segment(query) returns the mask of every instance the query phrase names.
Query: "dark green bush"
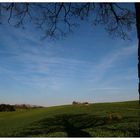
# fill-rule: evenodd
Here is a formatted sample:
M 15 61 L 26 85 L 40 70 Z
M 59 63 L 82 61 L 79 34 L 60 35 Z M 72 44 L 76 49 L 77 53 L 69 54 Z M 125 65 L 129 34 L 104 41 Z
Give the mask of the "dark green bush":
M 7 104 L 0 104 L 0 112 L 7 111 L 15 111 L 15 110 L 14 106 Z

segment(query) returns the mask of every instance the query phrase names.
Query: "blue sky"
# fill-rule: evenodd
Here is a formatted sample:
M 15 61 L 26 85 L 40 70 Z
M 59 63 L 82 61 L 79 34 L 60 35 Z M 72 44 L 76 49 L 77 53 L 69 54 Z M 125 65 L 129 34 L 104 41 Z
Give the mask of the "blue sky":
M 138 81 L 137 74 L 137 42 L 135 29 L 130 35 L 131 41 L 127 40 L 122 40 L 119 38 L 111 38 L 102 26 L 93 27 L 88 23 L 82 23 L 81 25 L 75 32 L 64 39 L 55 41 L 45 40 L 41 40 L 39 32 L 34 29 L 20 29 L 7 25 L 1 25 L 0 28 L 0 89 L 0 103 L 20 104 L 20 103 L 40 105 L 48 106 L 65 104 L 69 104 L 73 101 L 104 102 L 134 100 L 138 99 L 137 85 Z

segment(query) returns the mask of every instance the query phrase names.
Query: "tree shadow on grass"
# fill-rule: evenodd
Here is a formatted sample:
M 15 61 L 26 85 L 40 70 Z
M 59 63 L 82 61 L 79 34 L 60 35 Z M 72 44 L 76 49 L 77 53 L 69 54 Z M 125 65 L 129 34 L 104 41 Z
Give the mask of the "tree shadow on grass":
M 123 123 L 124 120 L 118 122 L 117 120 L 110 122 L 108 121 L 106 117 L 101 117 L 93 115 L 83 114 L 64 114 L 60 115 L 57 115 L 53 117 L 49 118 L 46 118 L 39 121 L 35 122 L 21 132 L 17 135 L 15 136 L 26 137 L 91 137 L 91 134 L 90 134 L 85 130 L 91 128 L 93 132 L 94 133 L 94 131 L 103 132 L 107 134 L 104 135 L 108 135 L 106 132 L 108 131 L 110 136 L 117 135 L 117 133 L 115 134 L 110 134 L 111 133 L 119 130 L 124 134 L 129 131 L 127 128 L 127 130 L 124 128 L 117 128 L 116 125 L 119 123 Z M 114 125 L 115 127 L 116 128 L 108 127 L 112 125 Z M 93 135 L 97 135 L 99 134 L 93 134 Z M 132 130 L 131 131 L 132 133 Z M 133 134 L 132 135 L 133 137 Z
M 18 136 L 24 137 L 39 136 L 49 136 L 49 134 L 52 134 L 58 132 L 65 132 L 67 135 L 67 137 L 91 137 L 89 133 L 84 130 L 85 129 L 91 127 L 95 127 L 99 125 L 103 125 L 105 123 L 104 119 L 102 119 L 92 115 L 82 114 L 75 114 L 77 115 L 69 114 L 65 114 L 61 115 L 57 115 L 51 118 L 46 118 L 39 121 L 35 122 L 29 127 L 23 130 Z M 53 135 L 56 137 L 61 137 L 61 135 L 57 136 L 58 135 Z

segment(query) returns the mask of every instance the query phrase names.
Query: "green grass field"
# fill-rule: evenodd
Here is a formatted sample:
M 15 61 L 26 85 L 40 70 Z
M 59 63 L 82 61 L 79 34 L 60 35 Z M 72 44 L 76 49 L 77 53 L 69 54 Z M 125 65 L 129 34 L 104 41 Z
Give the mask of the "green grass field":
M 131 101 L 127 102 L 109 103 L 104 103 L 90 104 L 89 106 L 81 105 L 68 105 L 44 108 L 36 109 L 25 110 L 21 110 L 13 112 L 0 112 L 0 137 L 135 137 L 139 136 L 138 131 L 138 121 L 139 117 L 138 116 L 139 110 L 138 101 Z

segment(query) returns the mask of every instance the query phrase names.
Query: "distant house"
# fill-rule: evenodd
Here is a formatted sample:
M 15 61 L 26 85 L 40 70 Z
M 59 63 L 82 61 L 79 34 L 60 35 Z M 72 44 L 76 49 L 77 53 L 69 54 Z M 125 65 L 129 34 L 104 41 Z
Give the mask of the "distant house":
M 79 102 L 73 101 L 72 103 L 73 105 L 78 104 L 79 104 Z
M 84 102 L 81 104 L 88 105 L 90 104 L 88 102 Z
M 80 105 L 78 104 L 83 105 L 89 105 L 89 103 L 87 102 L 81 102 L 73 101 L 72 104 L 75 105 Z

